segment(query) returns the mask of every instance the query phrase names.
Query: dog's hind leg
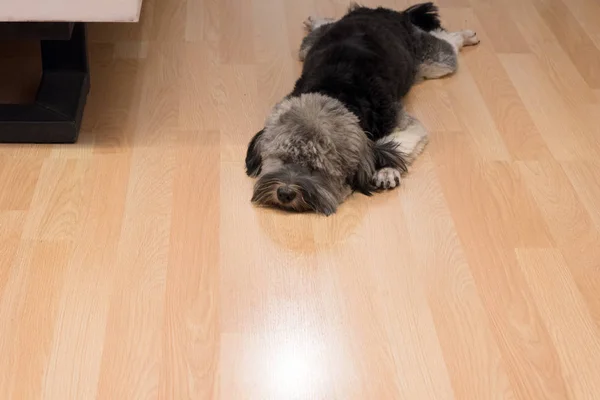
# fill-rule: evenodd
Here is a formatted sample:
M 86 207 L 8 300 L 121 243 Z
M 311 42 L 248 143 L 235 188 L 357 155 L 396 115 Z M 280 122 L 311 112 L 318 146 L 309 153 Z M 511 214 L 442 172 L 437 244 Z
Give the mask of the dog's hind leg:
M 390 134 L 384 137 L 377 142 L 379 145 L 391 144 L 395 145 L 396 150 L 401 153 L 406 166 L 410 166 L 422 152 L 427 144 L 429 136 L 428 132 L 421 122 L 401 110 L 397 128 Z M 403 170 L 393 167 L 381 165 L 374 175 L 373 180 L 374 184 L 381 189 L 390 189 L 400 185 L 401 177 Z
M 310 33 L 323 26 L 329 24 L 334 23 L 336 20 L 333 18 L 329 18 L 309 16 L 304 22 L 304 25 L 307 31 Z
M 457 70 L 458 64 L 458 59 L 457 54 L 452 45 L 446 41 L 437 38 L 428 34 L 424 34 L 423 40 L 424 48 L 422 55 L 422 59 L 419 67 L 417 76 L 418 80 L 425 79 L 435 79 L 444 77 L 453 73 Z
M 299 60 L 303 62 L 306 56 L 312 47 L 329 28 L 331 24 L 335 22 L 333 18 L 328 18 L 310 17 L 304 21 L 304 25 L 307 31 L 307 36 L 304 37 L 301 44 L 299 52 Z
M 434 79 L 443 77 L 452 74 L 457 70 L 458 64 L 458 54 L 461 48 L 468 45 L 474 45 L 479 43 L 477 36 L 473 31 L 467 30 L 456 32 L 449 32 L 439 29 L 427 33 L 423 32 L 420 39 L 422 47 L 421 60 L 418 73 L 418 79 Z
M 475 32 L 471 30 L 465 30 L 454 32 L 449 32 L 442 29 L 437 29 L 429 32 L 429 34 L 439 39 L 449 43 L 457 53 L 465 46 L 477 45 L 480 41 Z

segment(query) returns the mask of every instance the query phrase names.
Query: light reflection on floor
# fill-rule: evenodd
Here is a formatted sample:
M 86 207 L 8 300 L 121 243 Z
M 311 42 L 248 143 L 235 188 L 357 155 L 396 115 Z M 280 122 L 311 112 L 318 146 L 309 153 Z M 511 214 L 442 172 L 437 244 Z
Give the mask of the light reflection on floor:
M 325 347 L 320 338 L 307 332 L 296 332 L 288 336 L 283 334 L 278 338 L 273 338 L 269 347 L 268 355 L 270 368 L 269 391 L 275 398 L 284 399 L 297 399 L 318 398 L 323 391 L 327 373 L 327 367 L 324 359 Z
M 332 337 L 323 333 L 320 325 L 313 316 L 298 311 L 298 305 L 289 302 L 279 305 L 276 311 L 267 313 L 273 318 L 266 323 L 264 332 L 222 334 L 221 368 L 224 372 L 220 375 L 228 380 L 220 383 L 220 397 L 224 399 L 279 399 L 283 400 L 302 399 L 322 399 L 333 398 L 334 387 L 331 377 L 332 355 L 335 344 L 331 342 Z

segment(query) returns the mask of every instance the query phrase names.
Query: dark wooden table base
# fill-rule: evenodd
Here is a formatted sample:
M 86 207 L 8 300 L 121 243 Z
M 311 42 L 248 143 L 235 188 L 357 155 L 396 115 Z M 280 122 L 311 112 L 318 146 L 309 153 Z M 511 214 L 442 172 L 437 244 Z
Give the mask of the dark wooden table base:
M 0 23 L 0 39 L 36 38 L 41 40 L 42 76 L 34 104 L 0 104 L 0 142 L 9 143 L 73 143 L 77 140 L 90 83 L 85 23 Z

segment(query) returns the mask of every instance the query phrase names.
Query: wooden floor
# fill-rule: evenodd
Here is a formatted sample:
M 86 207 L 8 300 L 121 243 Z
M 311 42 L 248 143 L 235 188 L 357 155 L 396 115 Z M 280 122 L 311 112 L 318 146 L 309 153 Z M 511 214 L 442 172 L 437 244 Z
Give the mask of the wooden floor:
M 302 20 L 309 15 L 340 16 L 347 5 L 341 0 L 146 0 L 140 25 L 90 25 L 93 86 L 79 144 L 67 146 L 0 146 L 0 399 L 410 399 L 600 399 L 600 122 L 600 3 L 593 0 L 439 0 L 448 28 L 473 28 L 483 42 L 462 52 L 460 73 L 448 79 L 423 83 L 413 90 L 408 106 L 432 132 L 431 143 L 399 190 L 369 198 L 356 194 L 331 218 L 254 209 L 250 203 L 252 182 L 242 170 L 246 143 L 261 126 L 270 107 L 289 91 L 301 68 L 295 57 L 302 35 Z M 362 2 L 404 8 L 406 1 Z

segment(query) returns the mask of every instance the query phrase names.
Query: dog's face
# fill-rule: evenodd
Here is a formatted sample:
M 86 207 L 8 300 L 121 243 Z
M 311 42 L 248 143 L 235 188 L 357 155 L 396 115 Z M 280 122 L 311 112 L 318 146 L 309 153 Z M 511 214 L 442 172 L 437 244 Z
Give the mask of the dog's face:
M 371 178 L 375 169 L 371 143 L 360 127 L 358 118 L 337 100 L 320 94 L 305 94 L 298 97 L 290 97 L 275 106 L 267 120 L 264 129 L 253 138 L 249 146 L 246 161 L 248 175 L 258 177 L 252 198 L 252 202 L 259 206 L 274 207 L 297 212 L 313 211 L 327 215 L 334 213 L 338 207 L 353 190 L 359 190 L 367 194 L 372 187 Z
M 268 159 L 263 164 L 263 171 L 260 175 L 254 187 L 252 202 L 258 205 L 279 208 L 284 210 L 301 212 L 314 211 L 327 215 L 334 213 L 344 196 L 349 195 L 349 188 L 336 182 L 331 181 L 326 175 L 321 172 L 299 164 L 289 163 L 285 164 L 278 159 Z

